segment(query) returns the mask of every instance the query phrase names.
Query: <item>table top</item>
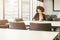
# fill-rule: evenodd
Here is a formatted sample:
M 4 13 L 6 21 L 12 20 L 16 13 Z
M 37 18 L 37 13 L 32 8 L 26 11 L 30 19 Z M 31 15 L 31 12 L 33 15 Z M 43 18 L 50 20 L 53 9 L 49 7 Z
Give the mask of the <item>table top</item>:
M 19 22 L 24 22 L 26 26 L 27 25 L 30 25 L 30 23 L 51 23 L 52 26 L 56 26 L 60 27 L 60 21 L 21 21 Z M 15 21 L 14 21 L 12 22 L 17 22 Z
M 19 30 L 15 29 L 17 30 L 13 29 L 0 29 L 0 40 L 49 40 L 47 39 L 51 40 L 59 33 L 57 32 L 45 31 L 36 31 L 24 30 Z
M 60 26 L 60 21 L 21 21 L 19 22 L 24 22 L 26 26 L 27 25 L 30 25 L 30 23 L 51 23 L 52 26 Z

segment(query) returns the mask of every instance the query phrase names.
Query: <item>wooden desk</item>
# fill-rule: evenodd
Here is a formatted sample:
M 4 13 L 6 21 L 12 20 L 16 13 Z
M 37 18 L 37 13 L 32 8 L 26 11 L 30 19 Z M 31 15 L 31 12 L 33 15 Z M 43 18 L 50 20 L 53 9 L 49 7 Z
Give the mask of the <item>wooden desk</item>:
M 31 22 L 34 23 L 51 23 L 52 26 L 59 26 L 60 28 L 60 21 L 22 21 L 20 22 L 24 22 L 26 26 L 27 25 L 30 25 Z
M 60 21 L 21 21 L 22 22 L 26 23 L 24 24 L 28 26 L 29 25 L 30 25 L 31 22 L 34 23 L 51 23 L 52 29 L 53 27 L 55 32 L 56 28 L 60 28 Z M 28 28 L 29 28 L 30 27 L 28 27 Z
M 34 23 L 51 23 L 52 29 L 53 27 L 55 32 L 56 28 L 60 28 L 60 21 L 21 21 L 19 22 L 24 22 L 26 26 L 29 26 L 31 22 Z M 29 27 L 26 28 L 29 29 Z M 14 22 L 15 22 L 15 21 L 14 20 Z
M 58 33 L 59 32 L 55 32 L 43 31 L 33 31 L 25 30 L 21 30 L 9 29 L 0 29 L 0 40 L 53 40 L 54 38 Z

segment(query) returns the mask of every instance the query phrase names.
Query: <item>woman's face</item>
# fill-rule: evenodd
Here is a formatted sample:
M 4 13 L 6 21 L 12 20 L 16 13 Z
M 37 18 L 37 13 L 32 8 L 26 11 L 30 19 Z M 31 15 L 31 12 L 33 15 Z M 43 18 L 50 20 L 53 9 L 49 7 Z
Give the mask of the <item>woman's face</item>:
M 43 12 L 39 9 L 37 9 L 37 10 L 39 14 Z

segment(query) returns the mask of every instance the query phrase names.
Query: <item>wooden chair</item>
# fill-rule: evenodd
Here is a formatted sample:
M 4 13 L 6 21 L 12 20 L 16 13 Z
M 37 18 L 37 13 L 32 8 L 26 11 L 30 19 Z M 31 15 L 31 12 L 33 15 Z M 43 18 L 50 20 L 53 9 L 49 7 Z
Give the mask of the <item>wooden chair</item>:
M 30 23 L 30 30 L 36 30 L 47 31 L 51 31 L 51 23 Z
M 10 22 L 9 27 L 11 29 L 26 29 L 25 24 L 22 22 Z
M 53 18 L 53 21 L 60 21 L 60 18 Z
M 8 20 L 0 20 L 0 28 L 8 28 L 10 26 L 6 23 L 8 23 Z
M 16 18 L 15 21 L 17 22 L 22 21 L 24 20 L 20 18 Z
M 8 20 L 0 20 L 0 25 L 4 25 L 4 24 L 8 23 Z

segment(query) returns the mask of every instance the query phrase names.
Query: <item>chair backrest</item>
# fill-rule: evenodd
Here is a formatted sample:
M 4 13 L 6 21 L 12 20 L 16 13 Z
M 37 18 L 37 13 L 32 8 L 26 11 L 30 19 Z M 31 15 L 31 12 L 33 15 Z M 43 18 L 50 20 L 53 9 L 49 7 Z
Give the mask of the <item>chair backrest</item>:
M 11 29 L 26 29 L 25 24 L 22 22 L 17 23 L 19 22 L 10 22 L 9 27 Z
M 51 23 L 30 23 L 30 29 L 32 30 L 36 30 L 47 31 L 51 31 Z
M 16 18 L 15 21 L 17 22 L 22 21 L 24 20 L 20 18 Z
M 8 20 L 0 20 L 0 25 L 4 25 L 4 24 L 8 23 Z
M 51 15 L 52 18 L 57 18 L 57 16 L 55 15 Z
M 60 21 L 60 18 L 53 18 L 53 21 Z
M 51 19 L 50 15 L 45 15 L 45 20 L 48 21 L 52 21 L 52 17 Z
M 8 28 L 9 26 L 9 25 L 5 23 L 8 23 L 8 20 L 0 20 L 0 28 Z

